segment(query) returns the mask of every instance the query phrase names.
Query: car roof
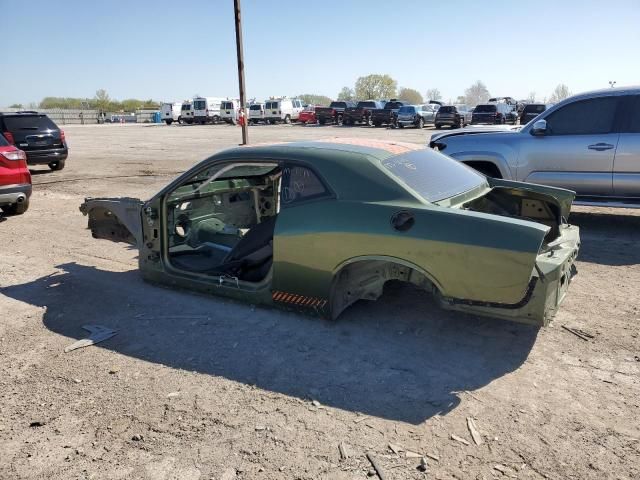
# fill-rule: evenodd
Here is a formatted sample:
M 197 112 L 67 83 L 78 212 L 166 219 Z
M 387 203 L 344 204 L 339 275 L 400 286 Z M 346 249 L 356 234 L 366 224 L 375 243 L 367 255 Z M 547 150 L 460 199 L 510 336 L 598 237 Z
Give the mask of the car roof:
M 204 162 L 221 161 L 288 161 L 302 164 L 317 172 L 340 198 L 352 200 L 369 201 L 388 201 L 401 199 L 405 201 L 415 201 L 415 197 L 395 180 L 389 181 L 390 174 L 382 162 L 391 157 L 419 150 L 434 152 L 422 145 L 399 142 L 363 139 L 359 138 L 330 138 L 321 140 L 284 143 L 276 143 L 237 147 L 217 153 Z M 370 188 L 372 184 L 376 185 L 375 189 Z

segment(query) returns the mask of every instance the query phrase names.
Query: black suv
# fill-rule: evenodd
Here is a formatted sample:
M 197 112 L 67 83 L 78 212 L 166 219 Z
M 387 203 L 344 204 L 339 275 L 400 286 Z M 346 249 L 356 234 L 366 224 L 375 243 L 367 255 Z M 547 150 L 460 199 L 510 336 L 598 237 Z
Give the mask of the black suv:
M 8 141 L 26 153 L 28 165 L 47 164 L 53 170 L 62 170 L 65 165 L 65 161 L 68 155 L 68 149 L 64 132 L 48 117 L 44 114 L 28 111 L 30 112 L 0 113 L 0 131 Z

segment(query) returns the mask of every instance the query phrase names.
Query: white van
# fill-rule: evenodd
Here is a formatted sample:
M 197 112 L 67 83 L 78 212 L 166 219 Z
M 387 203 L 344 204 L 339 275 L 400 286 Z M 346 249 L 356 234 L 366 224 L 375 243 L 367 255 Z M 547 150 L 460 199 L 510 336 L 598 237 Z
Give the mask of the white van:
M 216 97 L 193 97 L 194 123 L 198 123 L 202 124 L 209 123 L 217 123 L 220 119 L 220 108 L 221 102 L 226 99 Z
M 181 106 L 181 113 L 178 119 L 178 123 L 182 123 L 193 124 L 193 105 L 191 101 L 184 101 Z
M 286 97 L 280 98 L 271 98 L 265 102 L 265 118 L 267 122 L 273 124 L 280 121 L 287 123 L 298 120 L 300 112 L 304 109 L 302 100 L 296 99 L 290 99 Z
M 265 119 L 265 103 L 254 103 L 249 106 L 249 123 L 254 123 L 263 122 Z
M 161 118 L 167 125 L 171 125 L 174 121 L 178 121 L 181 113 L 182 102 L 174 102 L 172 103 L 163 103 L 161 107 Z
M 228 99 L 221 102 L 220 111 L 220 118 L 227 123 L 236 124 L 239 118 L 240 108 L 240 101 L 237 99 Z

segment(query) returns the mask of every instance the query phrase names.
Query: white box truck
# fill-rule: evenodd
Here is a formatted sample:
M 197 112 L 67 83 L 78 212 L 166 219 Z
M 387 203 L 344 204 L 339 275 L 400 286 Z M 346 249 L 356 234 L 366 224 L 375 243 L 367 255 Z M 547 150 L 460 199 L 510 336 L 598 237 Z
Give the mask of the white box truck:
M 171 103 L 163 103 L 161 107 L 161 120 L 165 122 L 168 125 L 179 120 L 181 113 L 182 102 L 173 102 Z
M 220 108 L 221 102 L 225 100 L 224 98 L 216 97 L 194 97 L 193 101 L 194 119 L 194 123 L 204 124 L 207 123 L 217 123 L 220 119 Z
M 178 117 L 178 122 L 182 124 L 182 123 L 191 124 L 193 123 L 193 104 L 191 100 L 187 100 L 182 102 L 181 109 L 181 113 L 179 119 Z
M 221 102 L 220 113 L 220 117 L 224 122 L 232 124 L 236 124 L 238 122 L 240 110 L 240 103 L 238 99 L 227 99 Z

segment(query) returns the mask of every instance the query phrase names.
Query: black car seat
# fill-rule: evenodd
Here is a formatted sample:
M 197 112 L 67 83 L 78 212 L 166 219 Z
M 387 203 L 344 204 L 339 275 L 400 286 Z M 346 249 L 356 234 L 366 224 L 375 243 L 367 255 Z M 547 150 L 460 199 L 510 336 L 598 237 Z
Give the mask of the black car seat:
M 273 216 L 252 227 L 240 240 L 226 256 L 223 260 L 222 264 L 215 269 L 215 273 L 231 275 L 243 280 L 252 281 L 257 281 L 263 278 L 271 264 L 273 253 L 273 239 L 277 217 Z M 261 276 L 261 278 L 255 278 Z

